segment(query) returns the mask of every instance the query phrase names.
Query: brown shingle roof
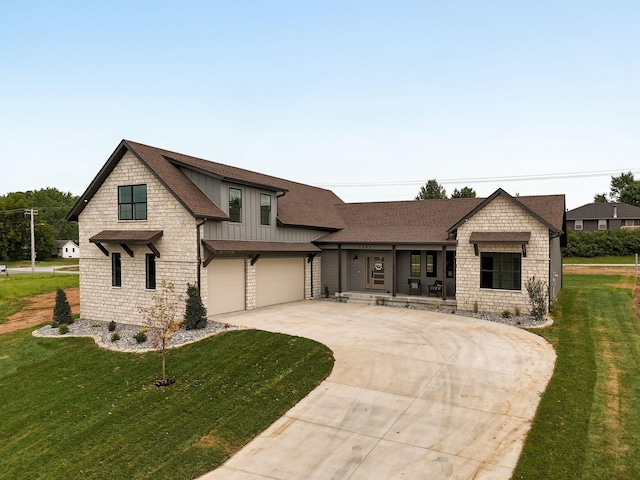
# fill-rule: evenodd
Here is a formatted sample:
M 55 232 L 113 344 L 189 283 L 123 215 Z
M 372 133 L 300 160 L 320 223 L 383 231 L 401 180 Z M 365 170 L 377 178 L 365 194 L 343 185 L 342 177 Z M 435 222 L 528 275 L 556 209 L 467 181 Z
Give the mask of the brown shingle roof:
M 159 239 L 163 234 L 163 230 L 104 230 L 88 239 L 89 241 L 95 243 L 116 243 L 139 244 L 145 244 L 153 242 Z
M 203 240 L 202 243 L 213 252 L 240 253 L 259 253 L 263 252 L 280 253 L 288 253 L 292 252 L 299 253 L 317 253 L 321 249 L 310 243 L 278 242 L 245 241 L 233 240 Z
M 469 243 L 528 243 L 531 236 L 531 232 L 523 232 L 501 231 L 496 232 L 492 231 L 479 231 L 477 232 L 472 232 L 469 239 Z
M 85 205 L 85 201 L 92 197 L 126 152 L 130 151 L 140 160 L 194 217 L 228 221 L 228 216 L 216 205 L 181 171 L 179 167 L 189 167 L 229 182 L 262 188 L 266 190 L 284 193 L 278 200 L 278 220 L 282 225 L 307 227 L 332 230 L 342 228 L 342 219 L 333 207 L 344 202 L 331 191 L 294 182 L 182 154 L 161 149 L 130 141 L 123 140 L 69 214 L 68 219 L 75 221 Z
M 344 220 L 345 228 L 321 237 L 315 243 L 369 243 L 390 244 L 403 243 L 414 244 L 437 243 L 456 243 L 448 234 L 453 231 L 460 222 L 472 215 L 488 201 L 498 194 L 508 194 L 500 189 L 487 199 L 477 198 L 437 199 L 413 201 L 344 204 L 337 207 Z M 562 231 L 564 212 L 564 195 L 551 195 L 549 196 L 511 197 L 525 209 L 556 232 Z
M 449 199 L 410 201 L 359 203 L 338 205 L 337 209 L 344 218 L 345 228 L 341 231 L 328 234 L 317 241 L 321 243 L 438 243 L 449 241 L 447 229 L 460 218 L 466 214 L 482 201 L 482 199 Z

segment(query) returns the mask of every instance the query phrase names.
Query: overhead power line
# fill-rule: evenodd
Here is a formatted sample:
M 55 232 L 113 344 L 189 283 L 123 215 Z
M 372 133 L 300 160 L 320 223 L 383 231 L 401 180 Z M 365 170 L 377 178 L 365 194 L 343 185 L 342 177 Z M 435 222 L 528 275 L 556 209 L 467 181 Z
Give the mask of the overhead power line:
M 626 169 L 621 172 L 620 170 L 613 170 L 582 172 L 574 172 L 543 174 L 510 176 L 476 177 L 437 180 L 439 184 L 485 183 L 505 182 L 532 181 L 562 179 L 566 179 L 592 177 L 616 175 L 623 173 L 630 172 L 634 174 L 640 173 L 640 170 L 634 169 Z M 407 181 L 371 182 L 355 182 L 343 183 L 317 184 L 321 187 L 376 187 L 412 185 L 422 185 L 426 183 L 426 180 L 409 180 Z

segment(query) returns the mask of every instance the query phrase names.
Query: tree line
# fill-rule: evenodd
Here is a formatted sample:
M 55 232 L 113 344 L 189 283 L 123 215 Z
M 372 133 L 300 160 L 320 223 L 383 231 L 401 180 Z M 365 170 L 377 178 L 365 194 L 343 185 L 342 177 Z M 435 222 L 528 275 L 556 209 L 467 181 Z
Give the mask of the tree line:
M 421 187 L 419 193 L 416 195 L 415 200 L 440 199 L 448 199 L 445 188 L 438 183 L 436 179 L 430 179 L 425 185 Z M 474 189 L 466 186 L 459 190 L 456 188 L 450 198 L 476 198 L 476 193 Z
M 78 226 L 76 222 L 70 222 L 66 220 L 66 216 L 77 201 L 79 197 L 67 192 L 62 192 L 55 188 L 44 188 L 39 190 L 22 192 L 12 192 L 0 197 L 0 260 L 20 260 L 30 258 L 30 216 L 25 214 L 25 210 L 36 209 L 38 213 L 34 220 L 35 244 L 37 259 L 41 260 L 55 256 L 57 252 L 56 240 L 69 240 L 78 241 Z

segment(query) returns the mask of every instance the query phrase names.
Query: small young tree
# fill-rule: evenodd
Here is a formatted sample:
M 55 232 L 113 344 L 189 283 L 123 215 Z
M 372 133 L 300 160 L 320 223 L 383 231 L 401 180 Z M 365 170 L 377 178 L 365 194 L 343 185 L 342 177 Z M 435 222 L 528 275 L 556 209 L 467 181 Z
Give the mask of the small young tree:
M 531 306 L 530 314 L 540 321 L 547 312 L 548 300 L 548 287 L 546 283 L 540 280 L 536 280 L 534 276 L 528 279 L 526 286 Z
M 175 379 L 166 377 L 166 363 L 167 347 L 172 337 L 174 332 L 178 330 L 180 326 L 176 319 L 179 306 L 183 299 L 181 295 L 176 295 L 173 283 L 162 280 L 158 294 L 153 296 L 151 306 L 147 307 L 139 307 L 139 311 L 143 314 L 144 318 L 145 324 L 149 329 L 149 340 L 153 347 L 159 349 L 162 357 L 162 378 L 154 383 L 158 386 L 165 386 L 174 383 Z
M 202 329 L 206 327 L 207 323 L 207 314 L 206 309 L 203 304 L 198 290 L 196 286 L 189 284 L 187 290 L 186 308 L 184 316 L 184 325 L 187 330 Z
M 65 291 L 62 289 L 58 288 L 56 292 L 56 297 L 55 306 L 53 312 L 53 325 L 59 325 L 64 324 L 68 325 L 73 323 L 72 312 Z

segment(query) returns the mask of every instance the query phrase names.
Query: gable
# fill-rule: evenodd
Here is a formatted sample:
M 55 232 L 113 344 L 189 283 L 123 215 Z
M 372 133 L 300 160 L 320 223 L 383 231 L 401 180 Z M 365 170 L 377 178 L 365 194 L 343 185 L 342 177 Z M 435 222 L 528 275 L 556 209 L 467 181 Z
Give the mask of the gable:
M 560 234 L 564 229 L 565 216 L 564 199 L 564 195 L 529 196 L 525 197 L 513 197 L 502 189 L 498 189 L 448 229 L 450 233 L 454 232 L 462 225 L 497 200 L 502 200 L 522 211 L 547 227 L 553 233 Z M 504 218 L 504 226 L 510 226 L 512 222 L 507 215 Z
M 85 205 L 96 193 L 109 175 L 127 152 L 131 152 L 185 208 L 193 217 L 217 220 L 229 220 L 229 216 L 184 173 L 183 169 L 187 168 L 232 183 L 259 188 L 274 192 L 278 195 L 278 220 L 281 224 L 286 225 L 336 230 L 342 226 L 342 220 L 333 207 L 344 202 L 331 191 L 253 172 L 129 141 L 123 140 L 80 198 L 67 217 L 68 220 L 77 220 Z

